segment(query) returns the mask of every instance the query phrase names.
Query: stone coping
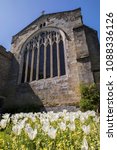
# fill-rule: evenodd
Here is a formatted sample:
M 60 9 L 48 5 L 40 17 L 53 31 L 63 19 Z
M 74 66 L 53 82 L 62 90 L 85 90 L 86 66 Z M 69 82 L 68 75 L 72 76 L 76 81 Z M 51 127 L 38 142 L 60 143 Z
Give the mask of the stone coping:
M 12 57 L 12 53 L 11 52 L 7 52 L 5 48 L 2 46 L 0 46 L 0 54 L 8 58 L 9 59 L 13 58 Z
M 47 112 L 51 111 L 56 112 L 62 112 L 63 110 L 67 110 L 69 112 L 75 112 L 80 110 L 80 108 L 75 106 L 57 106 L 53 107 L 45 107 L 45 108 Z

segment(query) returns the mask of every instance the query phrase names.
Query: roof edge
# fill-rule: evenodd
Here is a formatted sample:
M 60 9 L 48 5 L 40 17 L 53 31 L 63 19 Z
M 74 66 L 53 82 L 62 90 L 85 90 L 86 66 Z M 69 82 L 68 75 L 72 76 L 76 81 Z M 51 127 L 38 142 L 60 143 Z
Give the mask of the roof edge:
M 84 24 L 83 25 L 73 28 L 73 30 L 78 30 L 76 29 L 82 28 L 87 29 L 96 33 L 97 33 L 97 30 Z

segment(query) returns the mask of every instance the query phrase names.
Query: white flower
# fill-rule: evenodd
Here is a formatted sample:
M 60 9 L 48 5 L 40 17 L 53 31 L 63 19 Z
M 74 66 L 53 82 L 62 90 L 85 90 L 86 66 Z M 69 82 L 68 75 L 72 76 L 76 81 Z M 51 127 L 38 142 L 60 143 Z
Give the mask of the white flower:
M 19 122 L 17 119 L 15 120 L 16 122 L 14 122 L 15 124 L 12 129 L 14 133 L 14 134 L 19 135 L 20 135 L 21 131 L 24 127 L 25 125 L 26 120 L 27 122 L 27 118 L 24 118 L 22 121 L 20 118 Z M 16 120 L 17 120 L 18 121 L 16 121 Z
M 88 112 L 90 111 L 85 112 L 83 114 L 85 119 L 87 120 L 89 116 L 90 116 Z
M 30 116 L 30 120 L 31 119 L 33 123 L 34 121 L 35 123 L 36 119 L 34 116 Z
M 48 123 L 49 125 L 49 119 L 48 118 L 44 118 L 44 116 L 41 118 L 40 119 L 41 124 L 45 124 Z
M 67 111 L 66 109 L 63 109 L 63 112 L 64 114 L 68 112 Z
M 22 119 L 24 120 L 20 120 L 18 123 L 21 127 L 23 129 L 25 125 L 26 119 Z
M 31 119 L 32 122 L 35 122 L 36 120 L 35 115 L 32 113 L 30 113 L 26 116 L 30 119 Z
M 68 124 L 68 126 L 71 131 L 75 131 L 75 123 L 72 123 Z
M 18 120 L 17 118 L 13 118 L 12 116 L 12 120 L 13 124 L 17 124 Z
M 10 122 L 10 116 L 9 118 L 10 114 L 6 114 L 8 113 L 5 114 L 1 117 L 3 118 L 0 122 L 0 128 L 4 129 L 9 122 Z
M 3 130 L 5 128 L 7 124 L 7 120 L 6 119 L 2 119 L 0 122 L 0 126 Z
M 80 120 L 83 124 L 85 120 L 85 119 L 83 115 L 80 116 Z
M 70 114 L 69 118 L 70 122 L 74 122 L 75 118 L 75 114 L 71 113 Z
M 34 140 L 37 134 L 37 129 L 35 129 L 27 133 L 29 138 L 31 139 L 29 140 Z
M 99 116 L 98 118 L 96 115 L 94 119 L 93 117 L 93 121 L 97 122 L 98 124 L 100 120 Z
M 34 140 L 37 134 L 37 129 L 35 129 L 33 130 L 31 126 L 29 125 L 31 124 L 26 124 L 25 129 L 26 134 L 27 133 L 29 138 L 31 139 L 29 140 Z
M 76 113 L 75 111 L 75 118 L 79 119 L 78 118 L 80 117 L 81 111 L 77 111 Z
M 20 115 L 16 114 L 11 116 L 11 121 L 12 119 L 13 124 L 17 124 L 19 117 L 19 116 Z
M 11 114 L 6 114 L 8 113 L 4 114 L 3 114 L 2 118 L 8 120 L 10 115 Z
M 50 115 L 49 118 L 50 122 L 53 122 L 58 120 L 59 116 L 59 114 L 58 113 L 54 113 Z
M 17 135 L 20 135 L 21 134 L 22 126 L 18 125 L 14 125 L 12 128 L 13 133 Z
M 26 133 L 32 131 L 32 129 L 30 125 L 30 124 L 27 123 L 25 126 L 25 131 Z
M 61 130 L 65 131 L 66 129 L 66 124 L 64 122 L 60 122 L 62 123 L 59 123 L 59 126 Z
M 82 131 L 83 130 L 85 134 L 89 134 L 90 132 L 90 126 L 89 125 L 87 126 L 83 125 L 82 127 Z
M 47 122 L 47 124 L 43 124 L 42 129 L 43 131 L 47 133 L 50 128 L 50 126 Z
M 70 117 L 68 111 L 65 115 L 64 113 L 64 121 L 69 121 Z
M 89 111 L 89 115 L 95 117 L 96 116 L 96 112 L 94 111 Z
M 55 139 L 56 137 L 56 135 L 57 129 L 56 129 L 52 127 L 48 130 L 48 135 L 51 139 Z
M 84 137 L 83 142 L 82 146 L 81 149 L 82 150 L 88 150 L 88 144 L 86 139 Z

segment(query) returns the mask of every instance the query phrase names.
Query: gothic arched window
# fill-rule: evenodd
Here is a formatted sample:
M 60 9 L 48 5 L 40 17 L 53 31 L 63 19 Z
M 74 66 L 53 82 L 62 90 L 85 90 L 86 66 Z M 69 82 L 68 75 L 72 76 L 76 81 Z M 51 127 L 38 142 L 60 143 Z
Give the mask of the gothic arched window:
M 50 78 L 58 76 L 59 77 L 66 74 L 65 68 L 65 64 L 64 47 L 64 43 L 63 39 L 61 35 L 58 31 L 42 31 L 37 34 L 38 35 L 33 36 L 31 40 L 27 42 L 27 43 L 24 48 L 23 59 L 22 78 L 21 82 L 23 83 L 26 82 L 30 82 L 35 80 L 39 80 L 43 79 Z

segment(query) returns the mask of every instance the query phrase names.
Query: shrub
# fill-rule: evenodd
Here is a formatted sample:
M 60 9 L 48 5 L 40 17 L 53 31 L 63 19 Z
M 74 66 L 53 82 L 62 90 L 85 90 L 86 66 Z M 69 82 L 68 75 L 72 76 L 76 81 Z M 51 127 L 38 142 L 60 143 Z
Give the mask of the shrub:
M 81 98 L 80 102 L 79 106 L 80 104 L 80 108 L 82 111 L 93 110 L 98 111 L 99 113 L 100 95 L 99 90 L 95 84 L 87 85 L 83 85 L 85 84 L 81 85 L 80 89 L 81 91 Z

